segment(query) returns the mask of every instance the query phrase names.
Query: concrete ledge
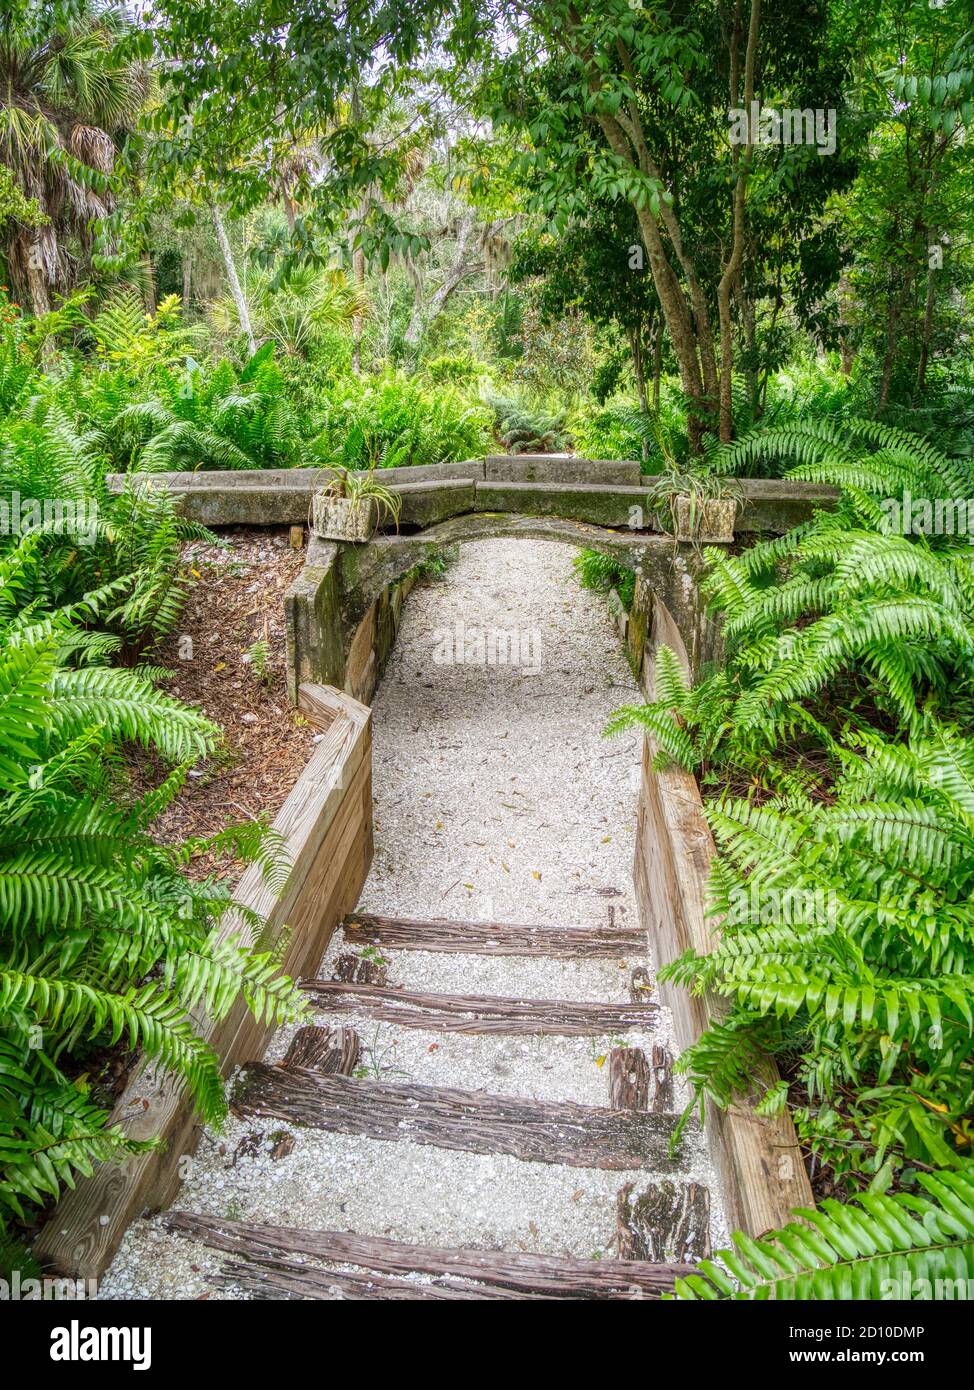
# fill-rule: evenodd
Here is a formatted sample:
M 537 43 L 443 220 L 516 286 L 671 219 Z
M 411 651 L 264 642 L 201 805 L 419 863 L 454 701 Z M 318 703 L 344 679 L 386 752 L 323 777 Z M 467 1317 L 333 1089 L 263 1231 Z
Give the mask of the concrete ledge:
M 560 518 L 613 528 L 629 526 L 632 507 L 640 508 L 638 529 L 656 529 L 654 513 L 635 463 L 578 459 L 568 456 L 494 455 L 485 460 L 382 470 L 382 482 L 404 497 L 400 525 L 424 528 L 470 511 L 505 512 Z M 330 475 L 331 469 L 315 469 L 193 472 L 106 476 L 110 490 L 120 492 L 127 479 L 168 489 L 178 497 L 178 511 L 188 519 L 210 526 L 307 524 L 313 491 Z M 838 493 L 832 488 L 813 484 L 761 479 L 740 481 L 743 496 L 734 530 L 739 534 L 759 532 L 779 534 L 810 518 L 815 507 L 833 505 Z
M 454 516 L 474 511 L 477 507 L 476 484 L 471 480 L 444 481 L 440 480 L 430 480 L 390 484 L 390 490 L 402 497 L 402 506 L 399 518 L 400 527 L 407 526 L 428 527 Z
M 540 483 L 524 481 L 478 483 L 476 487 L 477 509 L 482 511 L 511 512 L 543 518 L 552 517 L 606 527 L 619 528 L 628 526 L 632 509 L 637 507 L 644 515 L 648 513 L 647 495 L 645 487 L 618 485 L 612 486 L 590 483 Z
M 243 873 L 233 901 L 256 912 L 264 919 L 260 948 L 283 950 L 282 969 L 294 977 L 314 972 L 337 924 L 356 904 L 372 859 L 370 710 L 336 690 L 308 683 L 300 688 L 300 709 L 324 734 L 273 823 L 283 837 L 292 868 L 284 888 L 274 895 L 257 865 Z M 73 1277 L 99 1278 L 109 1264 L 130 1222 L 145 1208 L 171 1203 L 183 1178 L 183 1162 L 195 1149 L 200 1129 L 191 1101 L 180 1084 L 161 1078 L 145 1060 L 134 1071 L 110 1118 L 135 1139 L 162 1138 L 165 1147 L 119 1165 L 101 1164 L 62 1198 L 35 1243 L 34 1253 L 41 1262 Z M 276 1027 L 255 1019 L 240 1000 L 220 1023 L 198 1015 L 199 1031 L 216 1052 L 224 1078 L 241 1062 L 261 1059 Z M 218 936 L 252 940 L 251 927 L 231 912 L 219 929 Z
M 640 482 L 640 467 L 637 461 L 594 460 L 566 454 L 507 454 L 487 456 L 485 463 L 485 481 L 492 482 L 594 483 L 605 486 L 624 485 L 638 486 Z
M 810 519 L 815 508 L 832 508 L 839 497 L 838 489 L 824 485 L 785 480 L 745 479 L 739 481 L 745 498 L 739 505 L 735 528 L 735 532 L 764 532 L 781 534 Z

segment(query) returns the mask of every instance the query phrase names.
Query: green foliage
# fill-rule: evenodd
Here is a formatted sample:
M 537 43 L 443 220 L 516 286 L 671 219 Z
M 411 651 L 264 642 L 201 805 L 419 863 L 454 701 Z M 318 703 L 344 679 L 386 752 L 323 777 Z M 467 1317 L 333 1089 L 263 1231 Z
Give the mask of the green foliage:
M 565 413 L 555 414 L 540 408 L 534 408 L 508 398 L 493 398 L 487 401 L 494 415 L 495 430 L 502 444 L 513 454 L 524 453 L 564 452 L 570 447 L 571 439 L 565 429 Z
M 666 469 L 685 466 L 689 455 L 686 405 L 681 393 L 672 381 L 662 382 L 659 406 L 642 411 L 630 398 L 621 396 L 613 398 L 600 408 L 582 407 L 572 414 L 571 425 L 577 450 L 585 456 L 595 458 L 640 460 L 642 472 L 654 474 Z
M 148 399 L 133 402 L 112 413 L 103 426 L 104 448 L 121 472 L 128 468 L 145 472 L 205 469 L 245 469 L 304 466 L 310 458 L 309 447 L 285 393 L 282 374 L 264 349 L 239 372 L 225 360 L 209 372 L 190 360 L 184 373 L 168 373 L 158 382 L 157 393 Z
M 606 592 L 615 588 L 626 610 L 631 609 L 635 588 L 635 572 L 611 558 L 593 550 L 584 549 L 573 558 L 573 567 L 583 588 Z
M 156 690 L 139 672 L 65 666 L 64 657 L 86 639 L 65 609 L 39 615 L 5 606 L 0 625 L 0 1115 L 0 1219 L 53 1197 L 98 1161 L 138 1150 L 88 1097 L 76 1060 L 94 1045 L 139 1048 L 186 1084 L 204 1117 L 218 1122 L 225 1109 L 216 1057 L 198 1035 L 189 1013 L 198 1007 L 221 1019 L 241 994 L 257 1017 L 284 1020 L 297 1012 L 292 987 L 268 955 L 250 951 L 234 933 L 217 942 L 212 933 L 231 908 L 228 891 L 217 879 L 195 884 L 182 871 L 189 856 L 229 846 L 252 857 L 264 853 L 249 826 L 244 834 L 166 847 L 154 841 L 148 827 L 181 788 L 191 762 L 214 749 L 218 730 L 203 717 Z M 114 797 L 106 775 L 113 746 L 135 739 L 175 764 L 162 787 L 122 805 Z M 0 562 L 4 593 L 18 590 L 37 548 L 30 537 Z M 96 617 L 102 601 L 91 596 L 86 604 L 89 617 Z
M 775 456 L 794 465 L 793 474 L 843 487 L 838 506 L 782 537 L 736 555 L 712 549 L 706 587 L 723 619 L 727 664 L 688 689 L 674 653 L 658 649 L 653 703 L 617 711 L 609 729 L 643 727 L 665 758 L 696 770 L 706 785 L 724 787 L 706 806 L 719 852 L 711 882 L 711 910 L 720 920 L 720 940 L 710 956 L 684 956 L 665 972 L 687 987 L 713 989 L 731 1000 L 731 1012 L 680 1059 L 699 1094 L 723 1105 L 754 1082 L 760 1056 L 779 1051 L 808 1096 L 793 1112 L 801 1134 L 838 1175 L 908 1170 L 910 1165 L 956 1166 L 969 1157 L 974 1135 L 974 920 L 970 915 L 970 879 L 974 869 L 974 739 L 970 738 L 974 673 L 974 588 L 968 537 L 902 528 L 904 497 L 966 499 L 972 493 L 969 463 L 947 457 L 916 436 L 873 422 L 813 422 L 755 434 L 717 455 L 721 468 Z
M 106 492 L 104 435 L 81 424 L 77 407 L 77 369 L 44 375 L 39 365 L 48 333 L 73 326 L 69 311 L 28 324 L 5 308 L 0 314 L 0 474 L 5 521 L 0 547 L 0 1241 L 9 1220 L 23 1220 L 29 1206 L 47 1203 L 98 1162 L 145 1150 L 111 1125 L 88 1070 L 104 1049 L 140 1050 L 189 1090 L 202 1116 L 218 1122 L 225 1108 L 217 1059 L 198 1033 L 197 1011 L 222 1019 L 238 997 L 266 1020 L 292 1018 L 301 1006 L 274 958 L 244 946 L 239 931 L 261 925 L 245 912 L 222 940 L 215 935 L 232 909 L 228 888 L 219 877 L 196 882 L 184 872 L 192 859 L 207 854 L 257 861 L 276 885 L 282 869 L 279 844 L 263 825 L 232 826 L 216 835 L 163 846 L 152 836 L 152 823 L 178 794 L 193 763 L 214 753 L 220 733 L 205 717 L 154 687 L 151 669 L 138 663 L 177 623 L 187 588 L 181 550 L 185 538 L 216 539 L 177 517 L 170 493 L 129 484 L 116 496 Z M 179 329 L 162 329 L 165 307 L 150 322 L 130 298 L 119 298 L 84 326 L 110 375 L 166 372 Z M 162 784 L 136 797 L 126 786 L 121 749 L 138 744 L 167 767 Z
M 793 1223 L 755 1239 L 736 1232 L 731 1249 L 718 1250 L 712 1258 L 700 1262 L 700 1273 L 676 1281 L 677 1299 L 802 1300 L 806 1301 L 837 1300 L 877 1301 L 890 1298 L 965 1298 L 974 1274 L 974 1170 L 970 1166 L 962 1172 L 919 1175 L 924 1197 L 869 1192 L 848 1206 L 827 1199 L 818 1210 L 797 1209 Z
M 315 447 L 324 462 L 338 462 L 353 468 L 389 467 L 459 461 L 485 454 L 489 445 L 488 412 L 479 402 L 471 402 L 454 387 L 431 387 L 393 372 L 373 379 L 348 378 L 335 383 L 322 405 L 322 430 Z

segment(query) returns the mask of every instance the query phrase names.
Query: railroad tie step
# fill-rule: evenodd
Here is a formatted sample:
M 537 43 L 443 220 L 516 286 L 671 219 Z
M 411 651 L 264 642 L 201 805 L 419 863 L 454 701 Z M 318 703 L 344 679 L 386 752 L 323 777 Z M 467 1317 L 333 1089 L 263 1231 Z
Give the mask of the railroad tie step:
M 597 925 L 575 927 L 465 921 L 450 919 L 418 919 L 354 913 L 343 922 L 345 940 L 351 946 L 377 946 L 387 950 L 395 950 L 576 959 L 609 959 L 645 953 L 647 944 L 645 932 L 639 928 Z
M 573 1036 L 597 1036 L 653 1027 L 658 1019 L 659 1005 L 648 999 L 623 1005 L 543 999 L 521 999 L 512 997 L 418 992 L 386 987 L 320 979 L 303 980 L 301 987 L 328 1013 L 352 1013 L 383 1022 L 430 1031 L 499 1035 L 538 1034 Z
M 670 1174 L 680 1167 L 679 1155 L 669 1149 L 678 1118 L 675 1114 L 587 1106 L 569 1102 L 547 1102 L 452 1088 L 358 1078 L 295 1067 L 286 1069 L 259 1063 L 246 1069 L 237 1083 L 231 1106 L 238 1116 L 269 1116 L 313 1129 L 389 1141 L 403 1141 L 480 1154 L 506 1154 L 526 1161 L 613 1170 L 650 1169 Z
M 694 1265 L 684 1262 L 663 1263 L 629 1259 L 583 1259 L 526 1252 L 423 1245 L 355 1233 L 257 1225 L 185 1212 L 170 1212 L 163 1218 L 168 1229 L 227 1255 L 223 1279 L 261 1297 L 332 1298 L 346 1294 L 354 1298 L 409 1299 L 586 1299 L 603 1300 L 656 1299 L 673 1288 L 674 1279 L 693 1273 Z M 368 1270 L 368 1275 L 324 1269 L 301 1260 Z M 408 1275 L 432 1277 L 433 1283 L 408 1282 Z

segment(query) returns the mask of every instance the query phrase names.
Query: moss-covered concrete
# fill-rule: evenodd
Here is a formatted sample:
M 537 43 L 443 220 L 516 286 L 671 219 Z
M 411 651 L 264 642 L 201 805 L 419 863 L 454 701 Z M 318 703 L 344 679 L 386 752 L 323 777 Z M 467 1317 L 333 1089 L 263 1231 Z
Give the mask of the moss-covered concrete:
M 485 465 L 485 481 L 491 482 L 589 483 L 604 486 L 630 485 L 638 486 L 641 482 L 639 465 L 636 461 L 593 460 L 565 454 L 551 455 L 510 454 L 486 456 Z
M 628 527 L 634 516 L 641 522 L 649 511 L 646 489 L 641 487 L 579 483 L 486 482 L 476 487 L 478 508 L 485 511 L 510 512 L 526 516 L 559 518 L 610 528 Z

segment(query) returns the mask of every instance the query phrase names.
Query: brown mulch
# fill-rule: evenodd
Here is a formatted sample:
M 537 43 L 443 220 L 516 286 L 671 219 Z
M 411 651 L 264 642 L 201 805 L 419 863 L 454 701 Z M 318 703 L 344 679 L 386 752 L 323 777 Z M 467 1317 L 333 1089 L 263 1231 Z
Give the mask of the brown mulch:
M 193 583 L 176 633 L 148 658 L 171 672 L 160 688 L 202 711 L 225 731 L 224 745 L 212 760 L 193 769 L 180 795 L 154 823 L 154 834 L 164 842 L 213 833 L 230 824 L 264 816 L 270 821 L 282 805 L 311 754 L 316 730 L 291 707 L 287 695 L 284 596 L 303 565 L 306 551 L 290 548 L 288 528 L 244 528 L 223 531 L 224 546 L 191 542 L 183 551 Z M 162 771 L 153 757 L 136 753 L 131 761 L 135 782 L 139 790 L 157 783 Z M 256 641 L 267 644 L 266 674 L 262 675 L 250 654 Z M 204 857 L 191 865 L 190 874 L 200 878 L 217 866 Z

